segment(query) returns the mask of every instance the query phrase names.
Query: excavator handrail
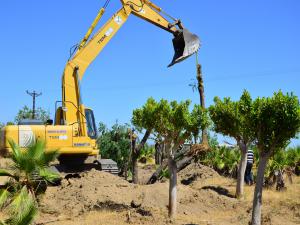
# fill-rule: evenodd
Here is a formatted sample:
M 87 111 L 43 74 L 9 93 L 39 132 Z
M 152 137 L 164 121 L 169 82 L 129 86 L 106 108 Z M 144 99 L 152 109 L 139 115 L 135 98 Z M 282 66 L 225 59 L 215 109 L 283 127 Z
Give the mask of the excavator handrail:
M 57 112 L 57 103 L 71 103 L 77 110 L 78 111 L 79 111 L 82 116 L 86 119 L 85 115 L 81 112 L 77 106 L 71 101 L 56 101 L 55 104 L 55 111 L 56 112 Z M 56 119 L 56 114 L 57 113 L 55 113 L 55 117 Z

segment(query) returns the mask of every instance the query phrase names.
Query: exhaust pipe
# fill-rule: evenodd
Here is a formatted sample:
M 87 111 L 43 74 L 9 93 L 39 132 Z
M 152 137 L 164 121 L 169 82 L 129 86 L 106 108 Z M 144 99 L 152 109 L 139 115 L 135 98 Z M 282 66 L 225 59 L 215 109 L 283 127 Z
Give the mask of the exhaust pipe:
M 168 66 L 169 67 L 173 66 L 173 65 L 182 61 L 197 52 L 200 47 L 200 40 L 198 36 L 189 32 L 187 29 L 181 29 L 183 30 L 172 39 L 175 52 L 175 54 L 172 61 Z

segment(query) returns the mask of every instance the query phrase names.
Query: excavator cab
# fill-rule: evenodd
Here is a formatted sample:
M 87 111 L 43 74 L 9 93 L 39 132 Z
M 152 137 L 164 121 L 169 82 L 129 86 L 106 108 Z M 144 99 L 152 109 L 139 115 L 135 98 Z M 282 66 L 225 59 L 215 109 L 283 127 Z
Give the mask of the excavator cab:
M 200 47 L 200 40 L 197 35 L 190 33 L 187 29 L 183 28 L 180 32 L 177 33 L 173 39 L 173 45 L 175 53 L 172 62 L 167 66 L 169 67 L 173 66 L 173 65 L 182 61 L 197 52 Z

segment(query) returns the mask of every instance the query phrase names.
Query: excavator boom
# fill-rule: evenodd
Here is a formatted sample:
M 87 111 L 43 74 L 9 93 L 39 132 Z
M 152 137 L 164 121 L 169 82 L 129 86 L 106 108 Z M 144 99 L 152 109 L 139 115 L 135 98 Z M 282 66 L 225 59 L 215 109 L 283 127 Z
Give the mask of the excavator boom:
M 87 131 L 85 127 L 84 109 L 80 97 L 80 82 L 87 68 L 109 42 L 112 38 L 127 20 L 130 15 L 132 14 L 161 28 L 174 35 L 173 44 L 175 53 L 172 62 L 168 65 L 171 66 L 185 59 L 195 53 L 200 48 L 200 42 L 198 37 L 184 28 L 180 20 L 175 19 L 163 12 L 161 8 L 148 0 L 121 0 L 122 5 L 121 9 L 106 22 L 92 38 L 89 38 L 94 29 L 105 11 L 104 7 L 100 10 L 84 38 L 83 39 L 73 57 L 68 61 L 63 74 L 62 97 L 63 107 L 68 110 L 62 112 L 62 118 L 58 118 L 59 124 L 71 124 L 78 123 L 79 128 L 78 133 L 83 136 L 87 136 Z M 173 23 L 169 22 L 163 15 L 164 14 L 171 18 Z

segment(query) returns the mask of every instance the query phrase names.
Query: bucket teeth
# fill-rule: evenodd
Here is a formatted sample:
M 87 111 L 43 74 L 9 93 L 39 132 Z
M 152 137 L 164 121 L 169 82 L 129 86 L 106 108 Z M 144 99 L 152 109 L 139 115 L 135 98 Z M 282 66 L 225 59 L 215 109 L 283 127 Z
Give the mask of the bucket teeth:
M 183 29 L 180 33 L 173 38 L 173 44 L 175 53 L 172 62 L 167 66 L 169 67 L 173 66 L 173 65 L 182 61 L 197 52 L 200 47 L 200 40 L 197 35 L 190 33 L 187 29 Z

